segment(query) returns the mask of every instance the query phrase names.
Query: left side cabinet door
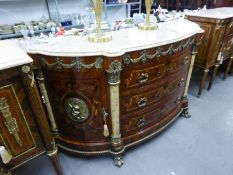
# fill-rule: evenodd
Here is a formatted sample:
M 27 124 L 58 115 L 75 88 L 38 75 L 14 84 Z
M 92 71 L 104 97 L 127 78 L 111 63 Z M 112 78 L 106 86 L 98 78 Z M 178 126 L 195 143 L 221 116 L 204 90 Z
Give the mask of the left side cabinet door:
M 0 145 L 4 145 L 5 147 L 10 153 L 13 157 L 12 161 L 8 164 L 9 168 L 13 168 L 27 161 L 40 154 L 44 151 L 44 147 L 38 131 L 37 126 L 33 117 L 33 112 L 31 109 L 29 102 L 22 85 L 20 79 L 14 79 L 13 81 L 7 84 L 2 84 L 1 82 L 0 89 Z

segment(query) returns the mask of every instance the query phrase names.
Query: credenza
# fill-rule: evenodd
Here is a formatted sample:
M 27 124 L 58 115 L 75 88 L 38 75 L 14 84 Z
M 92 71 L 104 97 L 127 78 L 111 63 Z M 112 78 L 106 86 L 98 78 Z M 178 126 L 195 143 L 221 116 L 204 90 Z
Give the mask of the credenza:
M 36 80 L 39 86 L 40 92 L 45 101 L 45 110 L 48 111 L 51 129 L 58 147 L 74 154 L 95 155 L 109 153 L 114 156 L 115 164 L 120 167 L 123 163 L 122 154 L 128 148 L 144 141 L 148 139 L 162 131 L 167 127 L 179 116 L 190 117 L 188 110 L 188 103 L 187 94 L 197 47 L 201 40 L 203 35 L 203 30 L 196 24 L 187 20 L 177 20 L 164 23 L 160 23 L 158 29 L 154 31 L 143 31 L 136 28 L 126 29 L 118 31 L 112 33 L 113 41 L 106 43 L 89 43 L 86 37 L 72 36 L 74 37 L 61 37 L 52 39 L 46 43 L 34 45 L 30 46 L 27 51 L 33 59 L 33 63 Z

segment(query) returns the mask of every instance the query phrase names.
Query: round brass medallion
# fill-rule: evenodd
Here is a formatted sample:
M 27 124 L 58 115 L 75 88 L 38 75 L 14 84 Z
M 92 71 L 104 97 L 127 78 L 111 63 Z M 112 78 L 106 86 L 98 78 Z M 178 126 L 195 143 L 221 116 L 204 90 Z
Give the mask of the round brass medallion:
M 86 120 L 88 118 L 89 114 L 89 110 L 87 104 L 82 100 L 81 99 L 72 97 L 73 98 L 68 98 L 65 102 L 65 111 L 66 113 L 70 118 L 71 119 L 77 122 L 82 122 Z

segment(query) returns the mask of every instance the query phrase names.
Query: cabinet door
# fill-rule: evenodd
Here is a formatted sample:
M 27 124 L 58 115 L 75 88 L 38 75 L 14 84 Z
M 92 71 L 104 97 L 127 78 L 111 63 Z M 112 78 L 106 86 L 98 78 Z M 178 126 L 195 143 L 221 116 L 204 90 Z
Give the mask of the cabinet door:
M 8 164 L 9 168 L 13 168 L 39 154 L 44 152 L 44 147 L 41 139 L 35 122 L 33 116 L 33 111 L 32 111 L 24 89 L 19 77 L 13 79 L 4 81 L 0 83 L 0 145 L 4 145 L 13 157 L 12 161 Z

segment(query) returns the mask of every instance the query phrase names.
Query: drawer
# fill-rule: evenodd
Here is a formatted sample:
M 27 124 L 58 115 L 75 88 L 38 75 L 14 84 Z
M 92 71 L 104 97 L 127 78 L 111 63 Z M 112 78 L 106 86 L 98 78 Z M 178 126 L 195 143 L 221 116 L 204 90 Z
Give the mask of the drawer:
M 136 112 L 130 116 L 121 120 L 122 124 L 121 129 L 122 130 L 121 132 L 123 137 L 126 135 L 131 135 L 138 132 L 145 130 L 145 128 L 159 121 L 161 117 L 162 103 L 158 103 L 151 107 L 147 109 L 149 110 L 145 113 Z
M 177 76 L 169 76 L 171 77 L 167 78 L 167 82 L 169 82 L 165 85 L 164 90 L 164 95 L 169 95 L 177 91 L 178 90 L 182 91 L 183 90 L 184 90 L 186 82 L 186 77 L 187 75 L 182 72 L 181 70 L 178 74 L 175 75 Z
M 30 107 L 29 102 L 26 97 L 25 92 L 20 82 L 18 80 L 12 84 L 4 85 L 0 86 L 0 145 L 4 145 L 5 147 L 10 153 L 13 157 L 13 160 L 9 163 L 9 167 L 14 167 L 15 165 L 27 160 L 39 154 L 44 151 L 44 147 L 43 142 L 40 138 L 40 135 L 33 117 L 33 113 Z
M 135 66 L 130 67 L 132 68 L 125 68 L 122 73 L 121 86 L 122 90 L 127 90 L 133 88 L 137 88 L 141 86 L 142 85 L 146 85 L 158 80 L 162 79 L 165 75 L 166 69 L 166 65 L 165 63 L 159 64 L 153 63 L 151 64 L 147 64 L 135 67 Z
M 184 54 L 178 57 L 170 59 L 168 63 L 168 65 L 166 71 L 166 77 L 171 74 L 173 74 L 179 71 L 187 68 L 188 66 L 189 68 L 189 64 L 191 59 L 191 51 L 187 52 Z
M 163 86 L 158 87 L 158 88 L 142 92 L 138 92 L 138 93 L 133 95 L 123 96 L 121 98 L 121 113 L 124 114 L 128 112 L 130 112 L 137 109 L 141 109 L 146 107 L 159 101 L 163 95 L 164 91 L 164 90 Z
M 163 117 L 164 116 L 165 116 L 172 112 L 175 108 L 179 107 L 182 103 L 183 89 L 177 89 L 177 90 L 172 93 L 173 94 L 168 94 L 164 95 L 163 102 L 164 104 L 163 111 L 161 112 Z

